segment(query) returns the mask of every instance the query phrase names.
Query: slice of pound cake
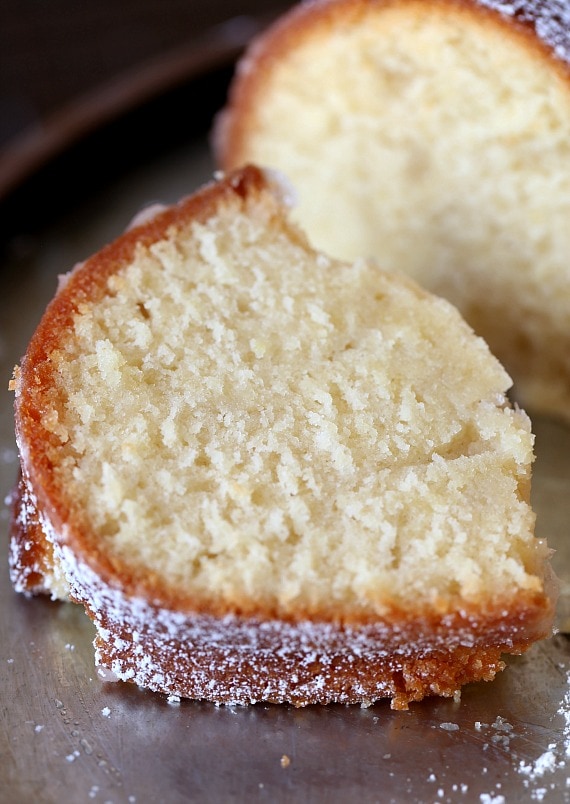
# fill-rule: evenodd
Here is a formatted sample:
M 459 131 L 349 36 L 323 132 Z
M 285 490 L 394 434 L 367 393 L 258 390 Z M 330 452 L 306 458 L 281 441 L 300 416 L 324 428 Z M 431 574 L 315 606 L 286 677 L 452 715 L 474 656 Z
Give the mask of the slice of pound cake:
M 533 445 L 528 417 L 507 402 L 508 374 L 450 304 L 365 261 L 341 263 L 315 251 L 288 218 L 278 179 L 251 166 L 222 178 L 130 231 L 66 276 L 46 312 L 13 379 L 22 478 L 13 508 L 11 579 L 20 592 L 43 591 L 82 603 L 96 626 L 96 661 L 104 678 L 119 678 L 168 694 L 228 703 L 264 701 L 293 703 L 368 702 L 388 696 L 399 709 L 429 694 L 454 695 L 465 682 L 492 678 L 503 666 L 502 653 L 518 653 L 551 632 L 553 605 L 548 579 L 547 547 L 533 536 L 534 516 L 528 502 Z
M 315 246 L 343 259 L 374 255 L 385 269 L 406 272 L 430 290 L 451 300 L 514 377 L 516 396 L 526 408 L 570 418 L 570 5 L 556 1 L 507 3 L 493 0 L 324 0 L 297 5 L 253 44 L 240 63 L 226 110 L 220 116 L 214 139 L 220 165 L 228 170 L 250 161 L 280 169 L 289 176 L 299 193 L 298 218 Z

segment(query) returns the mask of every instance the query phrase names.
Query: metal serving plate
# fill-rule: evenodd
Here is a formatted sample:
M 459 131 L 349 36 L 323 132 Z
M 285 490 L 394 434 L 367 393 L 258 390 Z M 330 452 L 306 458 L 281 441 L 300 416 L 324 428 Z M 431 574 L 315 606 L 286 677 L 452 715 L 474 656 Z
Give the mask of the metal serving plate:
M 534 647 L 527 655 L 510 659 L 506 670 L 493 682 L 467 686 L 460 701 L 433 699 L 412 705 L 408 712 L 393 712 L 386 701 L 365 709 L 357 706 L 318 706 L 301 709 L 285 706 L 222 707 L 187 701 L 176 704 L 130 685 L 102 683 L 94 671 L 91 624 L 78 606 L 22 597 L 12 592 L 7 573 L 8 510 L 0 515 L 0 801 L 13 803 L 144 802 L 386 802 L 505 802 L 570 800 L 570 642 L 562 633 Z M 116 236 L 140 207 L 155 201 L 174 201 L 211 177 L 212 167 L 206 141 L 202 137 L 164 155 L 108 185 L 31 237 L 15 243 L 4 267 L 0 300 L 0 376 L 4 389 L 0 397 L 0 492 L 6 497 L 17 478 L 17 457 L 13 437 L 12 398 L 6 389 L 12 371 L 56 285 L 56 277 Z M 570 552 L 566 538 L 570 513 L 570 429 L 536 418 L 537 454 L 533 492 L 540 536 L 546 536 L 557 551 L 554 561 L 559 577 L 570 581 Z M 559 622 L 567 620 L 564 582 Z

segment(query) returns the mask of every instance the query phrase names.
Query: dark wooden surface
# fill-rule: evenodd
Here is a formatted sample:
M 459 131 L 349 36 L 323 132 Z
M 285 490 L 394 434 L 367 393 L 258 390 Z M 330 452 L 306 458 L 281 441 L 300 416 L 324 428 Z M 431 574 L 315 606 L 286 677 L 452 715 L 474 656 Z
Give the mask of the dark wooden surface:
M 273 0 L 209 0 L 200 3 L 189 0 L 51 0 L 0 0 L 0 145 L 5 143 L 31 125 L 41 124 L 56 110 L 134 68 L 184 45 L 191 47 L 211 28 L 237 16 L 257 16 L 277 6 Z
M 106 181 L 165 150 L 206 132 L 223 102 L 235 61 L 251 38 L 292 3 L 285 0 L 213 0 L 198 2 L 187 0 L 0 0 L 0 266 L 9 252 L 40 225 L 46 225 L 78 197 L 92 194 Z

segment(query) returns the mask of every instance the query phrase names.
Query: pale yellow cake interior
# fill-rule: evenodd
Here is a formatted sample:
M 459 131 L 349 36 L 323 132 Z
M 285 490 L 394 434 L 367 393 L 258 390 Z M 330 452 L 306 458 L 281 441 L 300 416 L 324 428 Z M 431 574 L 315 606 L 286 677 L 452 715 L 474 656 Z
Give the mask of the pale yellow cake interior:
M 291 37 L 291 47 L 258 64 L 255 49 L 241 70 L 253 94 L 235 113 L 240 129 L 222 117 L 217 139 L 226 168 L 250 161 L 278 168 L 288 175 L 300 194 L 297 217 L 316 246 L 343 260 L 374 255 L 386 269 L 408 273 L 424 286 L 454 302 L 477 332 L 483 335 L 516 382 L 515 388 L 524 405 L 570 417 L 570 83 L 563 67 L 521 35 L 488 18 L 486 10 L 473 13 L 459 4 L 369 3 L 367 14 L 339 14 L 337 21 Z
M 465 602 L 515 595 L 517 589 L 540 589 L 538 546 L 533 536 L 534 516 L 527 503 L 533 447 L 529 420 L 504 400 L 510 378 L 448 303 L 427 295 L 407 279 L 390 277 L 370 262 L 339 263 L 315 252 L 285 222 L 268 192 L 259 202 L 230 203 L 205 223 L 191 223 L 148 248 L 138 247 L 135 260 L 108 281 L 108 296 L 96 304 L 84 303 L 63 348 L 52 355 L 61 403 L 46 411 L 42 424 L 61 440 L 60 483 L 93 530 L 102 553 L 124 559 L 130 566 L 168 579 L 168 588 L 237 606 L 247 601 L 290 616 L 300 611 L 384 612 L 389 604 L 445 606 L 459 595 Z

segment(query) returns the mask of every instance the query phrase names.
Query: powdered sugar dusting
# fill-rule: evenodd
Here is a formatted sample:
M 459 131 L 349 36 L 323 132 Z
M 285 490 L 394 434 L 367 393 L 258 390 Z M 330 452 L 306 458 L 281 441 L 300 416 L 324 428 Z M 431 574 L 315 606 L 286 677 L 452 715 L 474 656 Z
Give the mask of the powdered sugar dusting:
M 179 696 L 207 699 L 226 704 L 245 704 L 263 700 L 301 704 L 309 702 L 370 702 L 382 697 L 406 695 L 407 657 L 445 645 L 449 656 L 450 633 L 448 628 L 439 635 L 428 632 L 413 639 L 405 627 L 397 636 L 387 624 L 378 624 L 357 628 L 341 627 L 332 623 L 307 621 L 292 623 L 275 620 L 261 621 L 230 615 L 222 617 L 168 610 L 138 597 L 128 596 L 120 589 L 105 585 L 88 565 L 78 560 L 68 545 L 56 545 L 57 556 L 70 583 L 72 596 L 85 603 L 97 627 L 96 662 L 106 679 L 110 669 L 112 677 L 165 693 L 174 701 Z M 451 645 L 470 646 L 477 641 L 467 621 L 463 631 L 452 632 Z
M 534 783 L 533 796 L 534 800 L 542 800 L 550 788 L 549 777 L 558 770 L 565 769 L 570 758 L 570 671 L 566 671 L 567 687 L 557 712 L 563 719 L 563 724 L 561 732 L 561 739 L 549 743 L 544 751 L 531 761 L 520 760 L 517 771 L 525 777 L 524 781 L 525 787 L 530 788 Z M 545 787 L 536 787 L 536 782 L 542 782 Z M 570 779 L 566 779 L 568 787 Z
M 503 2 L 499 0 L 478 0 L 480 4 L 497 11 L 504 16 L 515 18 L 524 23 L 532 25 L 540 39 L 553 50 L 557 57 L 570 63 L 570 6 L 566 0 L 514 0 Z

